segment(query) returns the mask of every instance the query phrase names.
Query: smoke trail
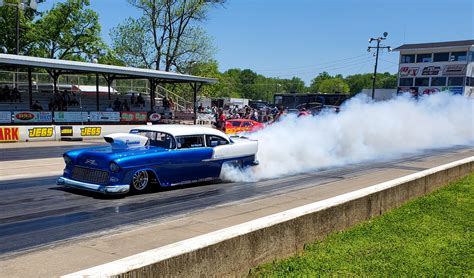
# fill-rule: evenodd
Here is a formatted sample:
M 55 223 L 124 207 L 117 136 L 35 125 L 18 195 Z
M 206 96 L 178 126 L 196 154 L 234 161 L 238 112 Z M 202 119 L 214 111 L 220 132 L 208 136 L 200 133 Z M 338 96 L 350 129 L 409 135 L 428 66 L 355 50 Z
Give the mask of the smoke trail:
M 327 112 L 314 117 L 309 116 L 299 118 L 290 115 L 280 122 L 269 126 L 249 137 L 259 140 L 259 150 L 257 155 L 260 165 L 256 167 L 242 171 L 228 167 L 223 170 L 223 179 L 235 181 L 253 181 L 306 172 L 332 166 L 339 166 L 363 161 L 387 159 L 429 148 L 445 147 L 453 145 L 474 145 L 474 100 L 461 96 L 454 96 L 448 93 L 440 93 L 421 97 L 417 100 L 406 96 L 401 96 L 388 101 L 374 103 L 364 95 L 355 96 L 343 106 L 338 114 Z

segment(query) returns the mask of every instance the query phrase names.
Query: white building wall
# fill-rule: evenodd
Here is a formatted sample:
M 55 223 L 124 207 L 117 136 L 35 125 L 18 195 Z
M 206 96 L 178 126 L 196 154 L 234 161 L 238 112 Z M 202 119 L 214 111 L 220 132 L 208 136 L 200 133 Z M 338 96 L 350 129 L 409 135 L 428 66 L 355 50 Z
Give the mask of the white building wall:
M 467 61 L 428 62 L 420 63 L 401 63 L 401 59 L 400 61 L 399 68 L 398 93 L 411 92 L 415 94 L 429 94 L 444 91 L 449 91 L 456 94 L 462 94 L 468 96 L 474 96 L 474 90 L 470 79 L 473 75 L 473 67 L 474 63 L 469 52 L 474 50 L 474 47 L 467 47 L 461 48 L 457 47 L 453 48 L 435 48 L 427 49 L 403 50 L 400 52 L 400 60 L 403 55 L 448 52 L 455 52 L 466 51 L 468 54 Z M 464 79 L 463 84 L 452 86 L 448 84 L 449 77 L 463 77 Z M 439 86 L 432 85 L 432 79 L 436 77 L 446 77 L 446 81 L 445 85 Z M 415 78 L 430 78 L 430 83 L 426 86 L 418 86 L 415 82 Z M 400 83 L 400 78 L 413 78 L 413 82 L 412 86 L 406 86 Z

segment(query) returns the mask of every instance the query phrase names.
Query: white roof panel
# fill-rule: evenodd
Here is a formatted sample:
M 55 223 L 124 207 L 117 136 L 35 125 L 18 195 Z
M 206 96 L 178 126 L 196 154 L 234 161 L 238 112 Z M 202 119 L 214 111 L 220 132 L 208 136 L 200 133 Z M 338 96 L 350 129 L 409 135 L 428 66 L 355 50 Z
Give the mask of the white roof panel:
M 156 131 L 168 133 L 174 136 L 181 136 L 201 134 L 215 135 L 220 136 L 224 138 L 229 139 L 227 135 L 221 131 L 213 128 L 202 126 L 186 125 L 159 124 L 161 125 L 149 125 L 137 127 L 132 129 L 139 129 L 143 130 Z
M 43 58 L 27 56 L 7 54 L 0 54 L 0 64 L 27 66 L 41 68 L 58 69 L 74 71 L 89 72 L 114 74 L 118 75 L 127 76 L 160 79 L 164 81 L 177 81 L 190 82 L 213 83 L 217 83 L 216 79 L 195 76 L 175 73 L 148 69 L 137 68 L 117 66 L 84 62 L 54 59 Z

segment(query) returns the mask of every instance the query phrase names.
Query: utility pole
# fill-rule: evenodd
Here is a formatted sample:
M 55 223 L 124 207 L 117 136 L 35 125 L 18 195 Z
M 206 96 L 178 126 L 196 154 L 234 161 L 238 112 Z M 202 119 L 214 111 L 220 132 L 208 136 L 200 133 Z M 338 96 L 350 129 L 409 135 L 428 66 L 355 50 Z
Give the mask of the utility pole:
M 16 3 L 7 3 L 3 0 L 0 0 L 0 7 L 5 6 L 11 6 L 16 8 L 16 33 L 15 50 L 15 54 L 19 56 L 20 48 L 20 9 L 23 10 L 27 8 L 29 8 L 36 11 L 37 9 L 37 4 L 36 0 L 21 0 Z
M 372 92 L 371 97 L 374 101 L 375 94 L 375 90 L 376 78 L 378 62 L 379 52 L 380 49 L 386 49 L 390 52 L 392 47 L 388 46 L 380 46 L 381 41 L 386 39 L 388 35 L 388 33 L 384 31 L 383 36 L 384 37 L 370 38 L 369 41 L 369 45 L 373 41 L 377 41 L 377 46 L 375 47 L 369 46 L 367 49 L 368 52 L 371 52 L 371 49 L 376 49 L 375 57 L 376 57 L 374 69 L 374 74 L 372 78 L 373 79 L 372 86 Z
M 16 43 L 15 54 L 18 55 L 19 55 L 20 41 L 19 42 L 20 32 L 20 21 L 19 16 L 20 4 L 16 5 Z

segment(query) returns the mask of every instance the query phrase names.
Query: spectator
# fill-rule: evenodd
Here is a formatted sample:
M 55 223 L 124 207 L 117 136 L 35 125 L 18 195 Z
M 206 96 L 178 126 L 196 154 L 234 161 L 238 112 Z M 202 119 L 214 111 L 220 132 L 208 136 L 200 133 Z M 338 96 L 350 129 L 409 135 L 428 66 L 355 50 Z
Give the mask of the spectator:
M 203 113 L 204 112 L 204 108 L 202 104 L 201 102 L 198 108 L 198 112 Z
M 4 101 L 2 100 L 9 101 L 11 98 L 10 93 L 10 89 L 8 85 L 5 85 L 2 91 L 2 94 L 0 96 L 0 101 Z
M 226 116 L 222 109 L 220 109 L 216 124 L 216 128 L 220 130 L 225 131 L 225 128 Z
M 113 104 L 114 105 L 113 108 L 114 111 L 120 111 L 122 106 L 122 104 L 118 97 L 116 97 L 116 99 Z
M 63 100 L 61 95 L 58 91 L 57 89 L 56 89 L 53 96 L 54 102 L 54 107 L 59 111 L 63 111 Z
M 74 106 L 79 106 L 79 103 L 76 97 L 76 96 L 75 92 L 72 92 L 72 95 L 70 99 L 69 105 Z
M 67 90 L 63 90 L 62 95 L 63 102 L 63 106 L 65 106 L 69 105 L 70 101 L 70 96 L 68 91 Z
M 165 110 L 167 110 L 169 107 L 169 101 L 167 97 L 165 96 L 162 101 L 162 105 Z
M 278 121 L 283 118 L 283 117 L 286 113 L 285 114 L 285 110 L 283 106 L 280 106 L 278 109 L 278 111 L 274 117 L 273 122 L 274 123 Z
M 14 88 L 11 94 L 11 102 L 16 102 L 18 99 L 18 102 L 22 102 L 21 98 L 21 94 L 17 88 L 18 87 L 14 87 Z
M 145 101 L 144 99 L 141 95 L 141 93 L 139 93 L 137 99 L 137 105 L 141 107 L 142 109 L 145 105 Z
M 170 96 L 169 101 L 169 107 L 171 111 L 175 110 L 175 105 L 173 100 Z
M 53 99 L 54 98 L 51 98 L 48 104 L 48 110 L 51 111 L 55 111 L 55 103 Z
M 43 109 L 43 108 L 37 99 L 33 104 L 31 108 L 34 111 L 42 111 Z
M 131 106 L 134 106 L 137 100 L 135 95 L 133 92 L 130 98 Z
M 312 115 L 305 110 L 307 109 L 303 107 L 303 109 L 302 107 L 298 114 L 298 118 L 299 117 L 305 116 Z
M 107 107 L 106 110 L 108 112 L 112 112 L 113 111 L 112 104 L 113 103 L 109 102 Z
M 122 106 L 122 111 L 128 111 L 126 112 L 130 111 L 130 106 L 129 108 L 128 103 L 126 99 L 125 99 Z

